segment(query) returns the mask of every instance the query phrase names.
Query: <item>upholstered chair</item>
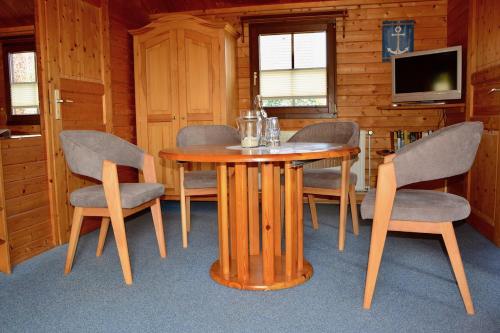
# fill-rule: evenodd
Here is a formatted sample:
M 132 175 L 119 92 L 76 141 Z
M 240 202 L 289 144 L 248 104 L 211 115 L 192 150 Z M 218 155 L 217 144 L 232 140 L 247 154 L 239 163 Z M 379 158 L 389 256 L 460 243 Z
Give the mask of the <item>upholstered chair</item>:
M 387 233 L 391 231 L 438 234 L 442 235 L 464 304 L 468 314 L 474 314 L 474 309 L 465 274 L 453 227 L 452 221 L 462 220 L 468 217 L 471 209 L 467 200 L 454 194 L 429 190 L 397 189 L 409 184 L 449 177 L 467 172 L 473 163 L 482 136 L 483 126 L 482 122 L 465 122 L 443 128 L 415 142 L 405 146 L 394 154 L 386 157 L 383 164 L 379 166 L 376 192 L 369 192 L 365 197 L 361 206 L 362 219 L 373 219 L 372 231 L 364 298 L 364 309 L 370 309 Z
M 150 206 L 161 258 L 167 257 L 160 203 L 160 198 L 164 193 L 164 186 L 156 182 L 156 176 L 153 157 L 134 145 L 113 135 L 97 131 L 77 130 L 79 131 L 64 131 L 60 133 L 60 137 L 65 157 L 70 170 L 74 173 L 102 181 L 102 185 L 95 185 L 77 189 L 70 194 L 70 202 L 74 207 L 74 212 L 65 268 L 65 275 L 71 271 L 82 222 L 84 216 L 100 216 L 102 220 L 96 255 L 101 256 L 110 220 L 112 226 L 124 277 L 126 284 L 132 284 L 132 275 L 125 231 L 124 218 Z M 145 183 L 119 183 L 117 172 L 117 164 L 142 170 Z
M 181 212 L 182 234 L 182 241 L 184 249 L 188 247 L 188 233 L 190 230 L 190 204 L 192 196 L 208 196 L 217 194 L 217 178 L 216 171 L 212 170 L 195 170 L 186 172 L 185 167 L 185 163 L 180 163 L 180 200 Z M 195 125 L 184 127 L 178 132 L 176 140 L 177 147 L 184 147 L 198 145 L 236 145 L 240 144 L 240 138 L 236 129 L 225 125 Z
M 355 235 L 359 235 L 358 216 L 356 201 L 355 187 L 357 180 L 357 175 L 351 172 L 349 176 L 349 181 L 348 198 L 342 198 L 341 185 L 342 182 L 341 171 L 336 168 L 310 168 L 304 169 L 303 182 L 304 186 L 303 193 L 307 195 L 310 208 L 313 228 L 317 230 L 319 226 L 317 215 L 315 200 L 314 195 L 320 195 L 335 196 L 339 197 L 343 200 L 349 199 L 351 208 L 351 212 L 353 231 Z M 339 121 L 335 122 L 324 122 L 307 126 L 295 133 L 287 142 L 311 142 L 330 143 L 345 144 L 355 146 L 359 146 L 359 127 L 357 123 L 350 121 Z M 341 235 L 339 227 L 339 249 L 343 250 L 344 246 L 343 241 L 346 235 Z M 345 217 L 340 215 L 340 221 L 344 221 Z

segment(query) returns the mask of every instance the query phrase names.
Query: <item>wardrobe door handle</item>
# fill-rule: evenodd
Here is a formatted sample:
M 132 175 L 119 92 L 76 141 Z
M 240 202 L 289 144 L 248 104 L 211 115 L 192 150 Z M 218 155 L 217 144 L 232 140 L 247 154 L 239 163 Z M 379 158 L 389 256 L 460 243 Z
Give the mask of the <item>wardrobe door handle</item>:
M 500 88 L 492 88 L 488 91 L 488 95 L 496 92 L 500 92 Z

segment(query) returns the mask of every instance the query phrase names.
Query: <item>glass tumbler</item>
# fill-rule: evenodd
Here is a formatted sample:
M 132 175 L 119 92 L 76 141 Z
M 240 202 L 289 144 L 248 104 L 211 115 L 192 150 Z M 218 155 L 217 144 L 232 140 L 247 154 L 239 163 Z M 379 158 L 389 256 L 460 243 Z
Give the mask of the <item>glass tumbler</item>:
M 277 117 L 268 117 L 266 120 L 266 128 L 265 126 L 266 134 L 266 140 L 267 146 L 280 146 L 280 131 L 279 122 Z

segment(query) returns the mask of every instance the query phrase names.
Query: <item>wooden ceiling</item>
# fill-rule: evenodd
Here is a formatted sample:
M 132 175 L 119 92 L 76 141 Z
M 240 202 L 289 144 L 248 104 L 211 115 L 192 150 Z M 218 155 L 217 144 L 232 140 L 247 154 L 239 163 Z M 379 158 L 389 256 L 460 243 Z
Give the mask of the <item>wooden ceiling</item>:
M 262 5 L 288 3 L 318 1 L 316 0 L 182 0 L 109 0 L 110 4 L 110 10 L 122 13 L 128 16 L 137 16 L 137 18 L 144 18 L 148 15 L 166 12 L 173 12 L 210 9 L 219 8 L 236 7 L 254 5 Z M 18 26 L 25 25 L 34 25 L 34 0 L 0 0 L 0 27 Z
M 182 1 L 176 0 L 133 0 L 141 3 L 140 4 L 150 14 L 154 14 L 164 12 L 173 12 L 182 11 L 201 10 L 219 8 L 234 7 L 256 5 L 264 5 L 285 3 L 308 2 L 318 0 L 186 0 Z
M 34 24 L 34 0 L 0 0 L 0 27 L 21 26 Z

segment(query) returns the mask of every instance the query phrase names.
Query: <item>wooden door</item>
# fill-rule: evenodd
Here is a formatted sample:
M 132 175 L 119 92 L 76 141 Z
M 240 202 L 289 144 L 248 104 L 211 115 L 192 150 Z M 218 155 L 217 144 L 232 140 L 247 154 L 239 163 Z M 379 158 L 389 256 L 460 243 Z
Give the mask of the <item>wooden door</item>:
M 483 234 L 500 246 L 500 107 L 500 0 L 471 0 L 470 5 L 469 25 L 468 94 L 467 103 L 469 120 L 481 120 L 485 126 L 482 141 L 479 148 L 475 162 L 469 176 L 468 195 L 472 210 L 469 220 Z
M 223 115 L 221 93 L 221 69 L 224 67 L 221 65 L 219 41 L 219 31 L 195 26 L 192 28 L 187 27 L 178 30 L 178 36 L 179 46 L 178 50 L 179 76 L 179 102 L 181 121 L 181 126 L 200 124 L 221 124 Z
M 154 37 L 143 40 L 139 36 L 134 40 L 135 58 L 136 104 L 137 133 L 138 145 L 154 156 L 158 181 L 166 185 L 167 194 L 177 194 L 178 182 L 179 181 L 176 163 L 172 161 L 167 161 L 158 157 L 158 152 L 163 148 L 176 147 L 176 134 L 179 128 L 178 83 L 177 48 L 177 39 L 176 30 L 172 29 Z
M 188 26 L 178 30 L 179 47 L 178 52 L 179 76 L 179 94 L 180 126 L 219 124 L 225 123 L 223 117 L 225 113 L 223 109 L 221 91 L 222 68 L 221 63 L 218 31 L 195 25 L 192 28 Z M 189 163 L 186 170 L 210 170 L 215 168 L 215 164 L 209 163 Z
M 45 109 L 49 111 L 44 118 L 44 122 L 47 141 L 49 176 L 51 181 L 50 189 L 53 218 L 58 229 L 57 236 L 60 244 L 68 240 L 71 224 L 71 216 L 72 210 L 68 198 L 71 191 L 87 184 L 92 181 L 74 175 L 67 169 L 59 139 L 59 133 L 66 129 L 81 129 L 112 130 L 109 53 L 108 8 L 107 0 L 36 0 L 37 38 L 40 44 L 42 80 L 42 97 Z M 61 91 L 58 96 L 55 91 Z

